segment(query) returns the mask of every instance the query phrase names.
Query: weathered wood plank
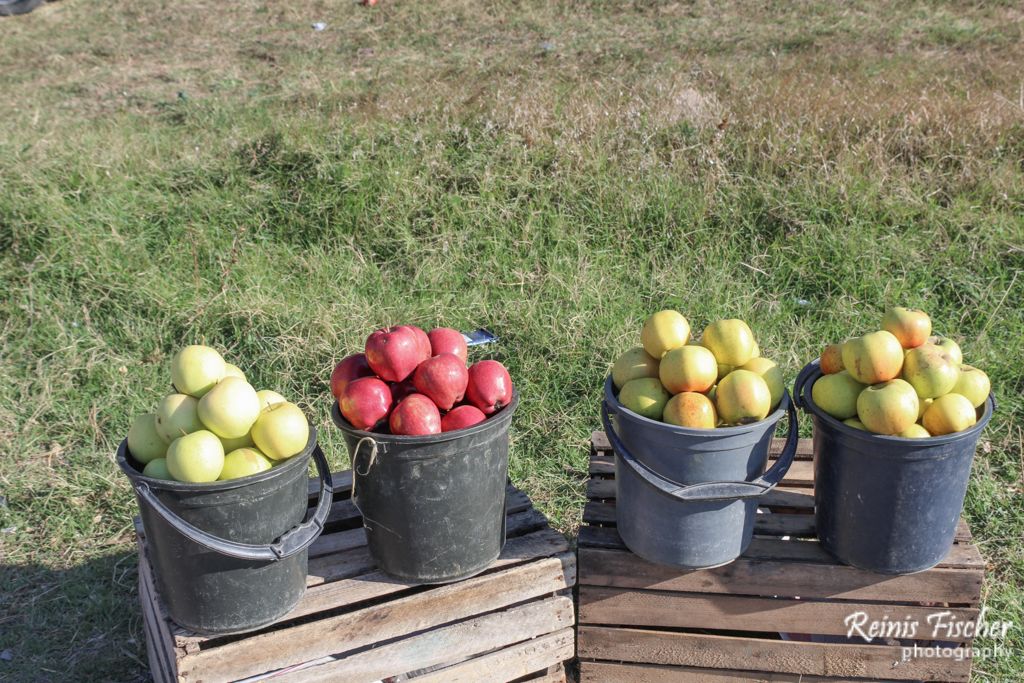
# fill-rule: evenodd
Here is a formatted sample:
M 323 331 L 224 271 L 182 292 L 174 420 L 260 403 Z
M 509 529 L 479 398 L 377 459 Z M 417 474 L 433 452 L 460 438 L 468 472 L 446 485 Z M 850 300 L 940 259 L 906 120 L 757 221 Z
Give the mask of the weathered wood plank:
M 502 683 L 525 676 L 559 662 L 571 659 L 574 655 L 574 632 L 572 627 L 502 650 L 414 678 L 417 683 Z
M 149 583 L 149 578 L 139 574 L 139 593 L 142 604 L 143 622 L 148 660 L 155 683 L 176 683 L 176 678 L 173 671 L 173 660 L 168 650 L 169 639 L 163 637 L 159 622 L 163 617 L 156 611 Z M 163 630 L 166 631 L 166 623 Z
M 567 680 L 565 668 L 563 664 L 550 667 L 545 671 L 529 678 L 525 679 L 524 683 L 566 683 Z
M 580 661 L 580 683 L 751 683 L 755 681 L 759 683 L 864 683 L 863 679 L 838 678 L 762 672 L 639 664 L 626 664 L 598 661 Z
M 579 620 L 581 624 L 621 625 L 643 627 L 706 628 L 713 626 L 715 630 L 809 633 L 829 635 L 845 635 L 850 628 L 844 621 L 851 613 L 862 612 L 868 616 L 868 623 L 905 620 L 916 621 L 924 626 L 935 608 L 900 604 L 854 602 L 819 602 L 782 598 L 767 598 L 718 594 L 678 593 L 661 591 L 582 586 L 579 590 Z M 974 608 L 943 608 L 951 613 L 951 618 L 962 622 L 975 619 L 980 611 Z M 944 640 L 963 642 L 970 639 L 962 637 L 944 636 Z M 932 640 L 922 633 L 920 638 Z
M 704 570 L 688 571 L 648 562 L 628 551 L 580 547 L 578 583 L 582 585 L 682 592 L 852 600 L 866 600 L 913 603 L 959 603 L 976 605 L 980 602 L 983 574 L 981 570 L 937 569 L 904 576 L 877 574 L 838 564 L 822 564 L 756 559 L 743 556 L 727 566 Z
M 904 662 L 900 646 L 868 645 L 841 645 L 657 631 L 628 628 L 611 628 L 599 626 L 579 626 L 578 654 L 582 658 L 679 666 L 714 668 L 725 663 L 756 661 L 760 671 L 844 678 L 863 678 L 877 680 L 925 680 L 965 682 L 969 680 L 970 660 L 966 657 L 960 661 L 942 658 L 910 657 Z
M 262 633 L 200 652 L 181 662 L 181 675 L 209 683 L 246 677 L 336 653 L 339 643 L 352 650 L 495 610 L 539 596 L 560 591 L 573 585 L 576 571 L 574 554 L 565 554 L 421 592 L 399 599 L 351 612 Z
M 457 664 L 478 655 L 574 626 L 574 610 L 571 598 L 560 596 L 534 602 L 419 634 L 342 658 L 314 668 L 275 677 L 275 683 L 326 683 L 331 681 L 370 682 L 444 664 Z

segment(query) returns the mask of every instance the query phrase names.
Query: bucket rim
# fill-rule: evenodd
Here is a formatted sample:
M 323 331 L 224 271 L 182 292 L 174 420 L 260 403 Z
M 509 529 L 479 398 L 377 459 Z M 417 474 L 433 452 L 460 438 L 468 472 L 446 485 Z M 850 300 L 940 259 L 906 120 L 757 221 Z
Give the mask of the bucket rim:
M 285 476 L 301 466 L 303 471 L 307 470 L 310 458 L 317 443 L 317 431 L 315 426 L 309 423 L 309 436 L 303 450 L 287 459 L 284 463 L 273 467 L 269 470 L 244 477 L 221 481 L 195 483 L 161 479 L 146 476 L 132 464 L 137 462 L 128 450 L 126 437 L 119 445 L 116 454 L 116 462 L 127 477 L 131 480 L 139 480 L 145 482 L 151 489 L 169 491 L 201 493 L 213 493 L 227 491 Z
M 334 423 L 341 431 L 359 438 L 368 438 L 381 445 L 391 443 L 413 446 L 420 446 L 441 443 L 481 433 L 493 428 L 497 424 L 503 421 L 508 422 L 519 405 L 520 396 L 518 390 L 513 388 L 512 400 L 500 410 L 488 417 L 484 421 L 466 428 L 436 434 L 424 435 L 396 435 L 357 429 L 348 422 L 340 412 L 338 402 L 334 401 L 331 408 L 331 415 Z
M 785 414 L 791 399 L 788 387 L 784 387 L 783 395 L 776 409 L 763 419 L 749 424 L 724 427 L 716 427 L 712 429 L 701 429 L 678 426 L 645 417 L 629 409 L 620 402 L 615 394 L 610 373 L 605 379 L 605 396 L 610 406 L 614 408 L 615 412 L 626 412 L 631 419 L 642 424 L 661 429 L 680 436 L 695 437 L 708 437 L 721 438 L 745 434 L 777 424 Z
M 824 374 L 815 360 L 808 363 L 800 372 L 800 376 L 806 375 L 801 387 L 800 402 L 804 410 L 811 413 L 815 418 L 823 420 L 827 425 L 845 435 L 854 437 L 867 442 L 897 444 L 919 450 L 943 445 L 978 435 L 990 421 L 994 411 L 994 402 L 991 392 L 985 401 L 982 414 L 975 424 L 965 430 L 944 435 L 919 438 L 877 434 L 852 427 L 823 411 L 813 400 L 811 392 L 814 382 Z

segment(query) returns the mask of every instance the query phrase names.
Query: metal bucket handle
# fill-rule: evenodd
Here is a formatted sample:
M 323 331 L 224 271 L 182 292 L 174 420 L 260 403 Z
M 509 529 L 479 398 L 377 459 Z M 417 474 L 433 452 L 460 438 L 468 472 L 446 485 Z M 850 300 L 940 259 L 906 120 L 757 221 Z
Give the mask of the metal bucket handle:
M 333 501 L 334 486 L 328 463 L 320 446 L 316 443 L 312 451 L 320 482 L 319 500 L 315 511 L 311 518 L 287 531 L 272 543 L 260 545 L 241 543 L 214 536 L 184 520 L 159 500 L 145 481 L 133 481 L 136 494 L 178 532 L 188 539 L 208 549 L 226 556 L 250 561 L 273 562 L 288 558 L 308 548 L 322 532 Z
M 666 478 L 655 472 L 636 459 L 623 444 L 611 424 L 607 402 L 602 401 L 602 422 L 613 448 L 621 457 L 624 462 L 649 483 L 669 495 L 685 502 L 698 502 L 741 499 L 758 497 L 771 490 L 784 478 L 794 460 L 798 440 L 797 413 L 792 401 L 788 401 L 787 412 L 789 425 L 785 444 L 780 456 L 774 465 L 760 477 L 752 481 L 712 482 L 687 485 L 683 485 Z

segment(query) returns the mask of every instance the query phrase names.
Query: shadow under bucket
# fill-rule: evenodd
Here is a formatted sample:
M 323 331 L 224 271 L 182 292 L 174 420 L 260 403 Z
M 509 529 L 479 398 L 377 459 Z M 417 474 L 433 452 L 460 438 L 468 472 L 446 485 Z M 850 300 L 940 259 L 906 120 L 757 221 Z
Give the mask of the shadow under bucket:
M 361 512 L 370 554 L 383 572 L 406 581 L 426 584 L 451 582 L 475 576 L 497 560 L 506 540 L 506 486 L 508 478 L 509 427 L 520 398 L 515 391 L 511 403 L 483 422 L 461 430 L 423 436 L 392 435 L 355 429 L 341 414 L 336 402 L 332 408 L 332 419 L 343 434 L 352 462 L 354 503 Z
M 301 453 L 263 473 L 237 479 L 207 483 L 189 483 L 145 477 L 127 448 L 127 440 L 121 442 L 116 454 L 117 463 L 130 481 L 136 494 L 158 590 L 172 618 L 178 624 L 196 633 L 218 635 L 248 631 L 270 624 L 289 612 L 302 597 L 306 586 L 308 548 L 321 533 L 333 500 L 333 484 L 326 460 L 316 441 L 316 430 L 311 425 L 307 444 Z M 309 502 L 308 464 L 311 457 L 316 461 L 320 479 L 319 501 L 312 517 L 304 522 Z
M 885 574 L 906 574 L 926 570 L 940 563 L 951 550 L 964 501 L 977 441 L 996 407 L 990 394 L 975 425 L 963 432 L 922 439 L 880 435 L 853 428 L 830 416 L 813 402 L 811 387 L 822 374 L 817 359 L 802 369 L 793 387 L 796 403 L 812 416 L 815 488 L 815 518 L 817 535 L 823 547 L 844 564 Z

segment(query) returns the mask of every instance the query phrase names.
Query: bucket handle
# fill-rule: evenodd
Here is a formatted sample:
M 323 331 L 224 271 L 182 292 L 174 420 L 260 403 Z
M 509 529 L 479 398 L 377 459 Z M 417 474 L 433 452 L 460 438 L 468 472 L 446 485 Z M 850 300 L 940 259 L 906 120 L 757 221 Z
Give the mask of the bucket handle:
M 320 481 L 320 489 L 317 507 L 311 518 L 287 531 L 272 543 L 260 545 L 242 543 L 221 538 L 202 530 L 183 519 L 159 500 L 145 481 L 135 481 L 135 489 L 138 496 L 175 530 L 191 541 L 217 553 L 238 559 L 261 562 L 272 562 L 288 558 L 308 548 L 322 532 L 333 501 L 334 486 L 329 466 L 318 443 L 312 450 Z
M 789 401 L 787 406 L 788 426 L 786 441 L 780 456 L 772 467 L 760 477 L 752 481 L 713 482 L 684 485 L 665 478 L 637 460 L 628 450 L 621 441 L 611 424 L 607 402 L 602 401 L 602 422 L 612 446 L 626 464 L 647 481 L 667 494 L 686 502 L 700 502 L 720 500 L 732 500 L 758 497 L 771 490 L 784 478 L 794 460 L 799 434 L 796 411 L 793 401 Z
M 795 379 L 792 398 L 797 407 L 806 410 L 806 403 L 803 398 L 804 385 L 815 372 L 819 370 L 820 360 L 816 358 L 803 367 Z

